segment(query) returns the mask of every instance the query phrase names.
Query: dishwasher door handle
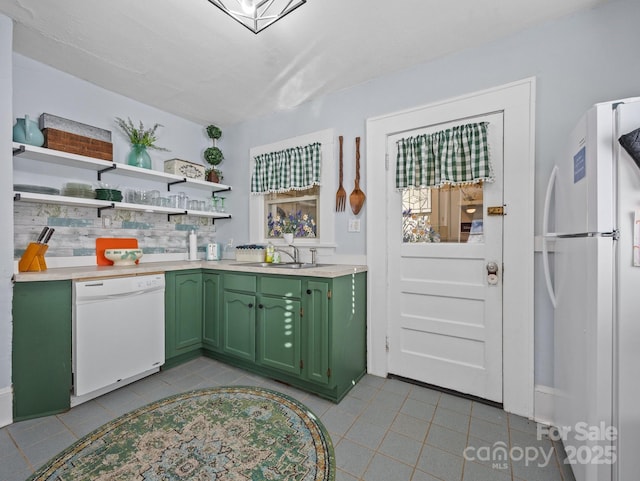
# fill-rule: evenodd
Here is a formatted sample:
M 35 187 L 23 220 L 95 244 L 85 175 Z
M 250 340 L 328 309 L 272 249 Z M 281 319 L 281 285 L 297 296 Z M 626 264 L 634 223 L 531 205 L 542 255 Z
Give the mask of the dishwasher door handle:
M 115 294 L 110 294 L 102 297 L 105 299 L 114 299 L 132 297 L 141 295 L 160 291 L 164 291 L 164 287 L 154 287 L 147 289 L 140 289 L 130 292 Z
M 113 299 L 126 298 L 138 296 L 151 291 L 147 291 L 139 290 L 137 291 L 136 291 L 125 293 L 107 295 L 103 296 L 103 299 Z
M 120 299 L 130 298 L 142 295 L 156 292 L 160 292 L 164 291 L 164 287 L 155 287 L 153 288 L 145 289 L 115 294 L 96 294 L 89 296 L 81 296 L 76 299 L 76 304 L 80 305 L 86 302 L 91 302 L 111 300 Z

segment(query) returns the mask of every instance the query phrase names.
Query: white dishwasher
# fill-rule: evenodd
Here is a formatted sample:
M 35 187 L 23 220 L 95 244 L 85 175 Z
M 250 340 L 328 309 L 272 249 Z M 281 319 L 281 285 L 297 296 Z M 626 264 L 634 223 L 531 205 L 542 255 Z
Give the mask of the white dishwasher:
M 164 360 L 164 296 L 165 280 L 163 274 L 151 274 L 74 282 L 73 297 L 73 327 L 72 332 L 73 388 L 71 406 L 79 404 L 158 371 Z

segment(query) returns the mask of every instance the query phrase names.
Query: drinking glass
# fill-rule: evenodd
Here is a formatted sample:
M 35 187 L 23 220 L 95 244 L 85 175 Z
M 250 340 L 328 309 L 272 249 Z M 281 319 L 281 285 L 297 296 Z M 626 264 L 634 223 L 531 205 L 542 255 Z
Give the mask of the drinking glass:
M 148 204 L 153 205 L 159 205 L 158 200 L 159 199 L 161 194 L 158 190 L 152 190 L 148 192 Z
M 189 197 L 184 192 L 180 192 L 176 195 L 178 195 L 178 208 L 185 209 L 187 209 Z

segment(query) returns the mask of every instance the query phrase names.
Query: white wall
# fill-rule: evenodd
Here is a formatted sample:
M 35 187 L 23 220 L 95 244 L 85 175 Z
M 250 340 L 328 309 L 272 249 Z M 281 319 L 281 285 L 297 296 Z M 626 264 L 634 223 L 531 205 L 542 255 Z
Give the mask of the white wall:
M 355 136 L 364 137 L 365 120 L 370 117 L 409 108 L 507 83 L 532 76 L 537 77 L 536 136 L 536 232 L 539 233 L 545 185 L 556 153 L 579 116 L 594 102 L 640 95 L 640 62 L 636 61 L 639 38 L 637 21 L 640 17 L 640 3 L 635 0 L 620 0 L 539 26 L 498 41 L 410 68 L 322 98 L 289 111 L 275 113 L 226 128 L 227 150 L 234 163 L 233 184 L 236 190 L 236 203 L 244 213 L 248 196 L 248 190 L 250 170 L 248 152 L 251 147 L 325 128 L 335 128 L 336 134 L 345 136 L 345 145 L 351 145 Z M 540 283 L 541 275 L 540 262 L 536 258 L 536 383 L 550 386 L 553 382 L 552 348 L 553 314 Z M 376 222 L 383 226 L 384 221 L 368 210 L 365 202 L 361 234 L 348 233 L 346 225 L 350 212 L 338 216 L 336 227 L 337 254 L 361 254 L 366 251 L 364 222 Z M 234 238 L 240 239 L 248 237 L 248 226 L 236 221 L 225 227 Z M 365 151 L 362 188 L 369 197 L 377 193 L 367 191 L 367 155 Z M 345 174 L 347 191 L 352 190 L 354 173 L 347 167 Z M 344 154 L 348 167 L 353 165 L 353 151 L 347 149 Z
M 11 142 L 12 116 L 11 102 L 12 82 L 12 45 L 13 25 L 11 19 L 0 14 L 0 133 L 0 163 L 3 167 L 0 177 L 0 231 L 0 426 L 10 423 L 12 419 L 11 390 L 11 354 L 12 322 L 11 311 L 12 289 L 11 279 L 13 272 L 13 218 Z
M 129 118 L 136 124 L 141 120 L 146 128 L 158 123 L 162 125 L 157 131 L 157 146 L 168 148 L 170 152 L 149 150 L 153 163 L 153 170 L 163 170 L 163 161 L 172 158 L 179 158 L 204 164 L 202 152 L 213 144 L 206 134 L 205 127 L 115 93 L 106 90 L 18 54 L 13 53 L 13 109 L 14 117 L 22 117 L 26 114 L 35 120 L 44 112 L 59 116 L 112 131 L 114 161 L 124 163 L 130 150 L 130 143 L 115 123 L 115 117 Z

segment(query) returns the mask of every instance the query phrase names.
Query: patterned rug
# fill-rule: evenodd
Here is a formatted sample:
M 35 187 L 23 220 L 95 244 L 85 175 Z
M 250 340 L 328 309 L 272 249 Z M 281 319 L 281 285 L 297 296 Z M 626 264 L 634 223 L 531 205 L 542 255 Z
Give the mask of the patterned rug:
M 254 387 L 221 387 L 188 392 L 161 400 L 140 408 L 110 422 L 81 439 L 53 459 L 32 476 L 29 480 L 105 480 L 179 480 L 256 481 L 260 480 L 297 481 L 335 481 L 335 459 L 330 437 L 318 419 L 301 403 L 278 392 Z

